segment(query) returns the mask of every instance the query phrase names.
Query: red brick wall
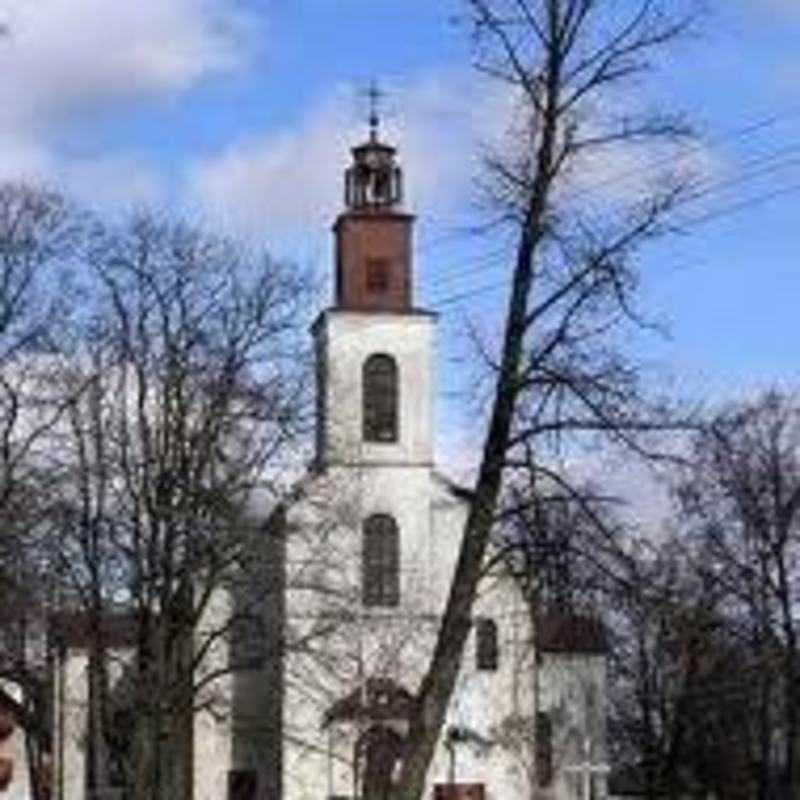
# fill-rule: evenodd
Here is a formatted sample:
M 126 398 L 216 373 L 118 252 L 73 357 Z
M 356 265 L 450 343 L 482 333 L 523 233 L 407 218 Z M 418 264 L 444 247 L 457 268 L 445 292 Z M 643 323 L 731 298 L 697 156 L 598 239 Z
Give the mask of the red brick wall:
M 336 303 L 339 308 L 357 310 L 375 310 L 406 311 L 412 308 L 412 236 L 413 216 L 389 212 L 363 211 L 344 214 L 339 218 L 334 229 L 336 237 Z M 368 266 L 371 261 L 385 261 L 388 272 L 388 282 L 384 291 L 371 291 L 368 284 Z

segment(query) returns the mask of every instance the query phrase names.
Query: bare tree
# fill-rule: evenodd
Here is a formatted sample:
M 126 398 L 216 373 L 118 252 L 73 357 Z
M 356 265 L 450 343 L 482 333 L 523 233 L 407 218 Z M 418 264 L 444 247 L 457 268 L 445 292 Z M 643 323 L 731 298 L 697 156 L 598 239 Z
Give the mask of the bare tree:
M 114 746 L 114 714 L 121 710 L 108 696 L 120 644 L 109 637 L 109 622 L 124 611 L 133 656 L 123 660 L 129 688 L 128 707 L 136 709 L 132 743 L 122 759 L 133 796 L 138 800 L 187 796 L 193 715 L 212 700 L 214 681 L 237 666 L 227 653 L 243 624 L 263 621 L 264 603 L 275 602 L 282 589 L 265 543 L 271 532 L 252 523 L 253 495 L 265 506 L 286 486 L 286 462 L 304 422 L 306 387 L 305 363 L 299 339 L 308 287 L 302 276 L 291 268 L 187 224 L 140 213 L 118 227 L 95 222 L 85 243 L 86 268 L 78 279 L 83 303 L 59 334 L 60 385 L 68 410 L 50 438 L 50 464 L 60 488 L 52 529 L 61 606 L 77 608 L 83 615 L 90 662 L 89 768 L 95 788 L 107 783 L 108 748 Z M 261 587 L 258 598 L 244 590 L 247 586 Z
M 759 767 L 758 797 L 790 797 L 798 781 L 798 701 L 798 628 L 796 607 L 800 577 L 798 564 L 800 541 L 800 408 L 794 395 L 771 390 L 753 401 L 735 405 L 723 412 L 693 443 L 692 462 L 678 488 L 687 534 L 705 543 L 704 557 L 697 568 L 724 593 L 726 614 L 740 647 L 748 653 L 752 669 L 752 685 L 757 688 L 758 752 L 753 756 Z M 777 776 L 779 786 L 770 786 Z
M 0 184 L 0 512 L 3 516 L 4 541 L 0 541 L 0 553 L 6 556 L 5 548 L 13 539 L 11 533 L 30 522 L 30 515 L 24 512 L 37 492 L 34 450 L 42 433 L 53 423 L 62 407 L 55 402 L 47 386 L 49 375 L 46 355 L 50 347 L 53 328 L 68 301 L 65 291 L 76 237 L 76 218 L 61 195 L 21 184 Z
M 503 220 L 515 229 L 517 245 L 509 271 L 511 287 L 500 354 L 490 360 L 495 371 L 493 401 L 474 495 L 447 604 L 436 645 L 418 693 L 397 795 L 405 799 L 422 797 L 425 780 L 453 690 L 469 628 L 469 622 L 506 471 L 520 461 L 563 481 L 543 456 L 544 449 L 571 436 L 600 434 L 636 447 L 632 432 L 653 427 L 653 420 L 640 416 L 635 369 L 616 352 L 611 334 L 623 320 L 639 321 L 632 305 L 636 287 L 636 253 L 643 244 L 667 231 L 670 214 L 688 189 L 688 181 L 666 170 L 654 171 L 646 189 L 613 203 L 594 203 L 583 193 L 574 191 L 574 175 L 621 148 L 669 146 L 689 133 L 680 119 L 662 114 L 616 113 L 613 103 L 649 66 L 655 54 L 688 30 L 695 15 L 675 13 L 676 4 L 651 0 L 620 3 L 613 0 L 466 0 L 466 10 L 474 27 L 477 69 L 499 80 L 516 103 L 518 114 L 509 151 L 488 158 L 489 186 Z
M 46 668 L 42 624 L 45 580 L 40 551 L 33 545 L 46 515 L 47 497 L 53 477 L 44 467 L 43 452 L 47 435 L 65 410 L 63 398 L 52 392 L 51 354 L 54 328 L 69 310 L 70 279 L 81 220 L 61 194 L 22 183 L 0 184 L 0 516 L 3 528 L 0 543 L 0 679 L 12 682 L 20 689 L 33 791 L 38 793 L 38 768 L 49 745 Z

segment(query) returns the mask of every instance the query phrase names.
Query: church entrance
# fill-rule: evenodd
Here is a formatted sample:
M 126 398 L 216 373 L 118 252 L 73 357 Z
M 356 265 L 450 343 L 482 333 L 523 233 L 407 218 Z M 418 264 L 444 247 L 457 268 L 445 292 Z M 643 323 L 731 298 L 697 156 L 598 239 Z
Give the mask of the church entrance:
M 352 773 L 347 790 L 342 783 L 330 787 L 330 797 L 356 797 L 360 800 L 388 800 L 399 774 L 405 750 L 405 736 L 414 699 L 408 691 L 390 678 L 381 677 L 368 679 L 332 705 L 325 716 L 323 727 L 334 726 L 349 739 L 352 756 Z
M 368 728 L 359 738 L 356 743 L 355 761 L 357 772 L 356 784 L 359 788 L 359 795 L 362 800 L 389 800 L 401 762 L 404 744 L 402 737 L 395 731 L 384 725 L 376 724 Z

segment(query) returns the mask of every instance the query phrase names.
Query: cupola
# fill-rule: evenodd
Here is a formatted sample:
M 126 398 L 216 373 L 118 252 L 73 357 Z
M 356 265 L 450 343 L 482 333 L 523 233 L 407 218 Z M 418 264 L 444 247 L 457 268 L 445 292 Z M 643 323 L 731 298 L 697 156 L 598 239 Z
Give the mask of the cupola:
M 395 161 L 396 149 L 378 140 L 376 127 L 371 127 L 369 141 L 352 149 L 353 163 L 345 172 L 345 203 L 348 210 L 355 211 L 382 211 L 398 208 L 402 203 L 402 171 Z
M 412 240 L 413 216 L 403 210 L 403 173 L 396 159 L 396 148 L 380 140 L 377 115 L 373 112 L 370 118 L 369 140 L 352 148 L 352 161 L 344 176 L 344 191 L 345 208 L 335 223 L 336 307 L 349 310 L 405 312 L 411 310 L 413 301 L 412 270 Z

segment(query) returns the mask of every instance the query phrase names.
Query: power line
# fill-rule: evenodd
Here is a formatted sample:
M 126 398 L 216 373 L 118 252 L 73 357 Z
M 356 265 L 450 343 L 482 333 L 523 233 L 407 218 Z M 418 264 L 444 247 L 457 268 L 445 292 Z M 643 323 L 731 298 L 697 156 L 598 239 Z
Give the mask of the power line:
M 696 217 L 683 220 L 683 225 L 691 225 L 696 227 L 701 225 L 765 203 L 774 198 L 800 191 L 800 183 L 798 183 L 749 198 L 750 199 Z M 504 279 L 453 295 L 443 297 L 432 301 L 433 306 L 440 307 L 472 297 L 482 293 L 493 292 L 507 285 L 507 280 Z
M 705 141 L 694 141 L 683 149 L 685 153 L 703 153 L 707 147 L 725 142 L 747 138 L 793 118 L 800 117 L 800 106 L 785 111 L 773 113 L 722 133 Z M 585 197 L 598 188 L 627 182 L 659 167 L 669 165 L 675 161 L 675 153 L 649 162 L 637 168 L 618 171 L 587 187 L 575 199 Z M 420 254 L 436 247 L 442 242 L 460 238 L 473 232 L 475 225 L 461 225 L 465 230 L 459 231 L 455 230 L 441 234 L 430 243 L 423 244 L 418 250 Z
M 760 155 L 745 162 L 744 167 L 758 167 L 733 177 L 710 181 L 682 201 L 685 204 L 695 203 L 754 180 L 773 173 L 781 169 L 800 165 L 800 144 L 795 144 L 780 148 L 772 152 Z M 486 263 L 493 261 L 495 255 L 504 255 L 507 251 L 504 246 L 491 251 L 475 265 L 459 272 L 449 271 L 432 282 L 426 284 L 428 289 L 442 285 L 483 271 Z
M 688 205 L 710 197 L 723 191 L 746 183 L 787 167 L 800 165 L 800 157 L 785 158 L 800 152 L 800 145 L 794 144 L 768 153 L 759 155 L 745 162 L 745 166 L 758 168 L 730 178 L 708 182 L 705 188 L 700 189 L 683 200 L 681 204 Z M 762 204 L 770 199 L 795 191 L 795 185 L 778 189 L 762 195 L 686 220 L 682 224 L 698 224 L 722 216 L 727 213 Z M 465 276 L 484 271 L 486 265 L 492 265 L 503 256 L 506 248 L 499 248 L 488 253 L 476 266 L 460 271 L 456 277 L 461 279 Z M 456 299 L 496 287 L 494 283 L 487 286 L 482 286 L 470 291 L 458 293 Z M 443 281 L 434 282 L 434 287 L 447 282 L 452 278 L 449 276 Z M 438 303 L 448 304 L 453 301 L 449 296 Z

